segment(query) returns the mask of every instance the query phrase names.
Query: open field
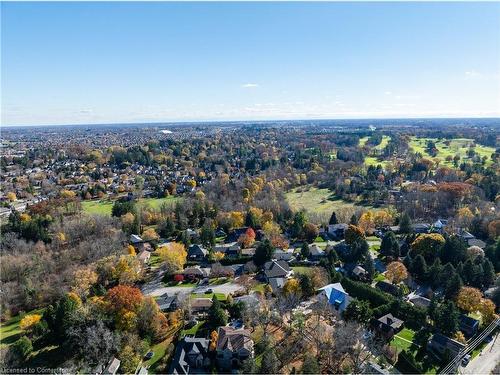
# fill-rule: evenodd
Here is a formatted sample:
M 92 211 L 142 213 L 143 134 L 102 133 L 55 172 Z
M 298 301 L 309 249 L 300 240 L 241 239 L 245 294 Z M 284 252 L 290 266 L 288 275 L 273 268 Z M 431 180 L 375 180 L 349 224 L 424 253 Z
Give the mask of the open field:
M 86 213 L 91 214 L 106 215 L 110 216 L 112 211 L 113 201 L 107 200 L 97 200 L 93 201 L 82 201 L 82 208 Z M 180 198 L 172 196 L 162 198 L 143 198 L 139 200 L 139 204 L 143 206 L 147 206 L 155 209 L 159 209 L 163 203 L 174 203 Z
M 292 209 L 296 211 L 303 210 L 312 213 L 322 214 L 326 213 L 331 214 L 331 212 L 344 208 L 350 208 L 361 207 L 356 205 L 353 203 L 348 202 L 335 198 L 332 192 L 328 189 L 320 189 L 313 187 L 310 188 L 304 187 L 293 189 L 285 194 L 285 196 Z
M 374 147 L 374 149 L 378 150 L 382 150 L 386 147 L 392 137 L 384 135 L 382 137 L 382 140 L 380 144 Z M 366 137 L 360 138 L 359 142 L 359 146 L 361 146 L 361 147 L 365 145 L 369 138 L 368 136 Z
M 453 166 L 453 161 L 446 161 L 446 157 L 450 156 L 452 158 L 456 155 L 460 155 L 461 161 L 472 161 L 467 155 L 467 152 L 474 143 L 473 139 L 461 138 L 451 139 L 449 145 L 446 144 L 444 139 L 430 138 L 422 138 L 412 137 L 410 140 L 409 145 L 412 150 L 421 154 L 426 157 L 435 159 L 429 155 L 426 150 L 427 141 L 434 141 L 438 151 L 436 158 L 441 161 L 440 165 L 445 165 L 451 167 Z M 473 148 L 476 154 L 482 157 L 487 156 L 486 166 L 492 164 L 491 155 L 495 152 L 495 148 L 476 144 Z

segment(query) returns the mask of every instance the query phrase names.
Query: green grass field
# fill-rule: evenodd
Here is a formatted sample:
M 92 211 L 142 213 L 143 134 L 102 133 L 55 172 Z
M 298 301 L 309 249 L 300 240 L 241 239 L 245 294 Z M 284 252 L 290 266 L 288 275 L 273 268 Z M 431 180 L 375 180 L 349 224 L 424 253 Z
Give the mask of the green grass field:
M 422 154 L 425 157 L 435 159 L 426 152 L 426 146 L 428 141 L 434 141 L 438 152 L 435 158 L 440 159 L 440 165 L 444 165 L 449 167 L 453 167 L 453 161 L 446 161 L 446 157 L 451 156 L 452 158 L 456 155 L 460 155 L 461 161 L 472 161 L 467 155 L 467 152 L 474 143 L 473 139 L 462 138 L 458 138 L 451 140 L 449 145 L 445 145 L 445 140 L 440 140 L 436 138 L 423 138 L 411 137 L 409 144 L 410 148 L 415 152 Z M 486 165 L 492 164 L 491 155 L 495 152 L 495 148 L 476 144 L 473 148 L 475 151 L 481 158 L 485 156 L 487 157 Z
M 382 137 L 382 140 L 380 144 L 374 147 L 374 149 L 378 150 L 382 150 L 386 147 L 392 137 L 384 135 Z M 359 146 L 361 147 L 365 146 L 366 142 L 367 142 L 369 138 L 368 136 L 366 137 L 360 138 L 359 142 Z
M 390 344 L 391 346 L 395 347 L 398 351 L 407 350 L 412 346 L 412 342 L 415 334 L 415 331 L 405 328 L 404 329 L 394 336 Z
M 32 314 L 43 314 L 44 309 L 37 309 L 24 314 L 20 314 L 13 317 L 7 321 L 0 324 L 0 348 L 8 346 L 16 341 L 20 338 L 22 334 L 22 330 L 19 326 L 20 321 L 25 315 Z
M 300 266 L 294 266 L 296 267 L 291 267 L 295 274 L 307 274 L 312 272 L 312 270 L 310 267 Z
M 347 207 L 352 209 L 356 206 L 352 203 L 346 202 L 340 199 L 336 199 L 329 189 L 319 189 L 315 187 L 304 187 L 293 189 L 285 194 L 285 196 L 292 209 L 296 211 L 304 210 L 313 213 L 327 213 Z
M 215 295 L 218 300 L 221 301 L 226 301 L 227 298 L 225 294 L 221 293 L 193 293 L 190 295 L 194 298 L 208 298 L 212 299 L 214 295 Z
M 113 205 L 113 201 L 107 200 L 100 200 L 98 201 L 82 201 L 82 207 L 83 211 L 89 214 L 106 215 L 111 216 L 112 209 Z M 150 207 L 156 210 L 160 208 L 163 203 L 171 204 L 176 202 L 180 198 L 172 196 L 162 198 L 143 198 L 139 200 L 139 205 Z

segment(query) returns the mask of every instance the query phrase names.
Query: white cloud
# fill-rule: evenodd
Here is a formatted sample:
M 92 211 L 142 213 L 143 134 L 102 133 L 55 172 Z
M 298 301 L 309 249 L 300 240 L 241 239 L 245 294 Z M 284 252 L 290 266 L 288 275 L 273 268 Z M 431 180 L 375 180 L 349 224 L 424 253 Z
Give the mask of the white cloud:
M 475 78 L 479 78 L 483 77 L 483 74 L 474 70 L 468 70 L 470 71 L 466 71 L 465 74 L 466 78 L 472 79 Z
M 256 88 L 260 86 L 256 83 L 245 83 L 247 84 L 242 84 L 241 87 L 244 88 Z

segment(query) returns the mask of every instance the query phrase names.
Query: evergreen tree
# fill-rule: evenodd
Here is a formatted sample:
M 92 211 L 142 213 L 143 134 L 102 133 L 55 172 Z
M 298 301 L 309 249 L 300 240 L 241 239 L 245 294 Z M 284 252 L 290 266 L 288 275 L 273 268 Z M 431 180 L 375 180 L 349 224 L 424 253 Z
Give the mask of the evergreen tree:
M 450 300 L 445 300 L 437 309 L 435 319 L 434 321 L 436 326 L 443 334 L 447 335 L 451 335 L 457 331 L 459 327 L 459 312 L 457 308 L 454 303 Z
M 173 236 L 174 236 L 176 228 L 175 229 L 175 224 L 172 218 L 173 217 L 167 216 L 167 218 L 163 222 L 158 225 L 158 233 L 161 237 L 165 238 L 169 238 Z
M 406 213 L 404 213 L 401 218 L 399 225 L 399 229 L 400 233 L 407 234 L 408 234 L 412 232 L 411 221 L 409 215 Z
M 357 225 L 358 223 L 358 219 L 356 215 L 357 214 L 353 214 L 351 217 L 349 224 L 353 225 Z
M 440 258 L 436 258 L 432 265 L 428 270 L 428 279 L 429 281 L 434 287 L 439 285 L 439 279 L 443 268 L 441 264 Z
M 320 366 L 319 366 L 318 362 L 315 357 L 308 353 L 304 356 L 304 360 L 301 369 L 301 373 L 304 374 L 320 374 L 321 372 Z
M 260 374 L 277 374 L 279 369 L 278 366 L 278 359 L 275 352 L 273 348 L 267 347 L 269 348 L 266 348 L 262 356 L 262 358 L 260 370 Z
M 310 255 L 310 251 L 309 246 L 307 242 L 304 242 L 301 247 L 301 255 L 303 259 L 308 259 Z
M 212 304 L 208 311 L 208 318 L 207 322 L 209 326 L 215 329 L 216 328 L 221 326 L 225 326 L 227 323 L 227 315 L 215 295 L 214 295 L 212 299 Z
M 385 256 L 388 257 L 395 257 L 393 258 L 399 257 L 399 244 L 395 234 L 391 231 L 389 231 L 383 236 L 380 248 L 380 253 Z
M 367 273 L 367 276 L 369 280 L 372 280 L 375 274 L 375 268 L 373 259 L 371 255 L 369 254 L 368 254 L 365 259 L 364 264 L 363 262 L 363 267 Z
M 445 287 L 445 298 L 450 299 L 455 299 L 463 285 L 462 281 L 458 273 L 454 273 L 448 281 L 446 282 Z
M 338 224 L 337 216 L 336 215 L 335 211 L 333 211 L 330 218 L 329 223 L 331 225 Z
M 420 254 L 415 257 L 411 263 L 411 270 L 417 280 L 421 281 L 425 281 L 427 278 L 427 274 L 428 270 L 427 268 L 427 264 L 424 257 Z
M 208 224 L 204 224 L 201 230 L 200 237 L 201 242 L 206 246 L 207 246 L 211 247 L 215 245 L 215 233 L 211 226 Z
M 271 260 L 274 253 L 274 248 L 269 240 L 266 239 L 257 246 L 253 259 L 254 262 L 257 267 L 262 267 L 267 261 Z
M 495 274 L 494 267 L 492 263 L 489 259 L 484 259 L 483 264 L 482 284 L 484 288 L 487 288 L 494 282 L 495 278 Z
M 464 241 L 460 237 L 456 236 L 448 236 L 446 239 L 441 251 L 440 257 L 443 264 L 450 262 L 454 265 L 456 265 L 460 262 L 465 260 L 466 256 L 466 252 L 467 248 Z

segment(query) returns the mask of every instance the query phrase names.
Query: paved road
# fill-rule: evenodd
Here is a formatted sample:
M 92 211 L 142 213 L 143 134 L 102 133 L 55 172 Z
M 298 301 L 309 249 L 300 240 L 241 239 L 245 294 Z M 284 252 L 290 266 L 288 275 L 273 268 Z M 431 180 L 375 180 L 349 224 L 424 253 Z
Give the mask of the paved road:
M 498 337 L 495 343 L 494 340 L 486 346 L 479 355 L 472 360 L 470 362 L 466 367 L 460 369 L 460 373 L 473 375 L 474 374 L 491 374 L 496 365 L 496 364 L 500 362 L 500 337 Z
M 240 285 L 235 283 L 229 282 L 228 283 L 217 285 L 212 285 L 197 287 L 194 291 L 194 292 L 199 293 L 203 293 L 208 289 L 212 289 L 213 293 L 221 293 L 226 295 L 234 293 L 239 290 L 241 290 L 244 288 Z

